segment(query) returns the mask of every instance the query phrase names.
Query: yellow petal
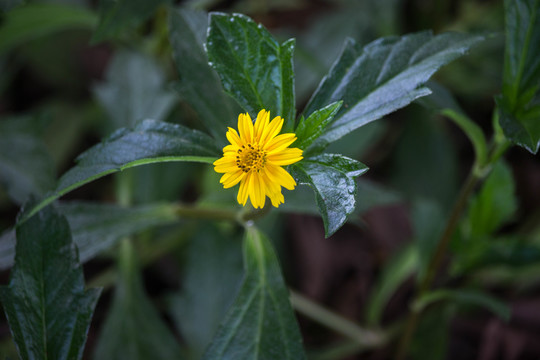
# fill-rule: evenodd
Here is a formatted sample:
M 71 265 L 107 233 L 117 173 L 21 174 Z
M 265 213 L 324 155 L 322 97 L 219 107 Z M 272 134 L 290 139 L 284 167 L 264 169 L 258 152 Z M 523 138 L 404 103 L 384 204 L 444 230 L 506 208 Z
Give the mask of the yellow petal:
M 240 184 L 239 193 L 238 191 L 237 199 L 238 203 L 244 206 L 245 206 L 246 203 L 248 198 L 248 191 L 251 175 L 249 172 L 242 180 Z
M 261 145 L 266 143 L 274 137 L 280 132 L 283 125 L 284 120 L 279 116 L 276 116 L 263 131 L 260 141 Z
M 246 114 L 240 114 L 238 120 L 238 125 L 240 136 L 240 138 L 244 141 L 248 143 L 251 143 L 253 138 L 253 132 L 254 130 L 252 121 L 248 113 L 244 113 Z
M 222 183 L 224 188 L 229 188 L 234 186 L 244 178 L 245 174 L 243 171 L 239 170 L 235 172 L 230 172 L 226 173 L 221 177 L 220 182 L 221 183 Z
M 267 161 L 274 165 L 284 166 L 285 165 L 289 165 L 299 161 L 303 159 L 302 154 L 302 150 L 297 148 L 287 148 L 278 153 L 270 154 L 267 157 Z
M 238 134 L 236 130 L 230 127 L 228 127 L 228 132 L 227 130 L 226 136 L 229 141 L 232 145 L 237 145 L 235 146 L 241 147 L 242 143 Z
M 259 113 L 256 120 L 254 127 L 254 140 L 255 142 L 259 142 L 263 133 L 263 130 L 268 127 L 270 112 L 263 109 Z
M 265 149 L 266 150 L 271 154 L 272 153 L 276 153 L 286 148 L 290 145 L 297 139 L 294 133 L 285 133 L 287 134 L 282 134 L 277 136 L 269 141 L 266 146 Z
M 265 170 L 271 181 L 272 181 L 290 190 L 294 189 L 296 185 L 294 178 L 285 170 L 279 166 L 274 166 L 270 164 L 266 165 Z

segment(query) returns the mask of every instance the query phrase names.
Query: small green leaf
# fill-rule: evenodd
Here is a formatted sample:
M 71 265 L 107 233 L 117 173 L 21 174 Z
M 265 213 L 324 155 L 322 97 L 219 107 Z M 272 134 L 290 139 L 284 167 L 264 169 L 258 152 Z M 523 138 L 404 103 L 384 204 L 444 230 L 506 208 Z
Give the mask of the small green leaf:
M 417 270 L 418 266 L 418 252 L 415 246 L 410 245 L 405 248 L 400 250 L 386 262 L 381 274 L 375 285 L 366 308 L 366 321 L 372 326 L 380 325 L 381 318 L 385 307 L 388 302 L 399 286 Z
M 213 139 L 202 132 L 184 127 L 180 125 L 150 120 L 145 120 L 132 130 L 120 129 L 103 142 L 89 149 L 78 157 L 78 164 L 61 177 L 55 190 L 23 214 L 19 220 L 19 224 L 25 221 L 42 208 L 66 193 L 85 184 L 109 174 L 123 170 L 131 167 L 154 163 L 176 161 L 189 161 L 211 163 L 220 155 L 221 151 L 217 148 Z
M 421 310 L 433 303 L 441 301 L 449 301 L 480 306 L 485 307 L 505 320 L 509 320 L 511 314 L 510 307 L 492 296 L 485 293 L 474 290 L 469 290 L 439 289 L 426 294 L 415 302 L 413 306 L 416 310 Z
M 145 294 L 137 265 L 133 248 L 129 240 L 124 240 L 120 249 L 119 270 L 120 275 L 115 291 L 113 303 L 100 335 L 93 359 L 100 360 L 115 360 L 119 359 L 142 360 L 153 359 L 160 360 L 183 359 L 182 353 L 179 345 L 174 336 L 161 319 L 159 314 Z
M 83 273 L 76 248 L 72 241 L 69 226 L 65 218 L 50 207 L 45 209 L 17 229 L 17 243 L 15 265 L 12 272 L 9 286 L 0 287 L 0 297 L 21 359 L 81 359 L 88 329 L 96 302 L 100 293 L 99 289 L 85 290 Z
M 463 55 L 470 47 L 483 40 L 483 36 L 474 36 L 455 33 L 445 33 L 435 36 L 430 32 L 422 32 L 398 37 L 382 38 L 362 47 L 351 39 L 347 40 L 341 54 L 321 83 L 305 109 L 304 115 L 308 116 L 315 111 L 335 101 L 343 100 L 343 105 L 325 134 L 318 139 L 321 147 L 340 138 L 353 130 L 407 105 L 416 99 L 431 93 L 425 84 L 434 73 L 442 66 Z
M 240 14 L 210 13 L 210 24 L 206 46 L 210 63 L 220 76 L 224 89 L 237 100 L 241 107 L 254 118 L 261 109 L 269 110 L 272 116 L 280 116 L 285 119 L 285 130 L 292 130 L 295 117 L 295 110 L 294 77 L 292 59 L 295 43 L 293 38 L 280 45 L 262 25 L 258 25 L 248 17 Z
M 10 51 L 13 48 L 34 39 L 54 33 L 59 31 L 80 28 L 87 29 L 91 29 L 96 25 L 97 21 L 95 14 L 83 8 L 51 3 L 35 3 L 19 7 L 7 13 L 0 28 L 0 54 Z
M 314 157 L 305 159 L 299 163 L 291 166 L 293 175 L 300 184 L 310 186 L 315 193 L 317 206 L 322 217 L 325 229 L 325 236 L 328 237 L 334 233 L 346 222 L 348 215 L 354 211 L 356 203 L 356 196 L 357 186 L 354 178 L 365 173 L 368 169 L 365 165 L 355 160 L 340 155 L 330 154 L 323 154 Z
M 206 225 L 190 240 L 184 272 L 184 277 L 181 282 L 182 288 L 180 293 L 170 298 L 169 306 L 175 322 L 187 344 L 192 358 L 200 359 L 234 299 L 230 294 L 237 289 L 242 279 L 242 262 L 240 245 L 241 243 L 237 237 L 227 236 L 214 227 Z
M 499 161 L 494 166 L 492 171 L 484 183 L 479 193 L 472 198 L 467 217 L 463 220 L 462 227 L 463 233 L 465 237 L 472 240 L 492 234 L 511 219 L 517 209 L 517 201 L 515 195 L 515 188 L 514 179 L 510 168 L 504 161 Z
M 42 195 L 54 187 L 55 175 L 54 164 L 45 145 L 36 132 L 35 128 L 39 126 L 39 119 L 28 117 L 18 117 L 0 121 L 0 184 L 6 187 L 9 197 L 18 204 L 23 204 L 30 195 Z
M 270 242 L 256 229 L 248 226 L 244 244 L 244 258 L 246 274 L 240 290 L 235 300 L 203 358 L 205 360 L 223 359 L 248 360 L 268 359 L 297 360 L 306 358 L 302 345 L 302 340 L 289 299 L 288 291 L 283 280 L 278 260 Z
M 320 109 L 314 112 L 306 119 L 301 118 L 301 119 L 295 131 L 297 138 L 294 146 L 304 150 L 308 148 L 324 131 L 327 125 L 330 124 L 334 117 L 341 107 L 342 103 L 341 101 L 330 104 L 322 109 Z
M 140 53 L 125 51 L 119 51 L 114 57 L 107 68 L 106 81 L 95 86 L 94 91 L 97 97 L 108 114 L 113 126 L 112 130 L 122 127 L 132 127 L 141 121 L 146 119 L 163 120 L 171 109 L 175 99 L 175 94 L 165 89 L 165 75 L 163 71 L 154 60 Z
M 169 4 L 172 0 L 100 0 L 99 5 L 99 23 L 92 38 L 93 44 L 119 36 L 123 31 L 132 29 L 139 25 L 152 16 L 159 6 L 163 4 Z
M 169 37 L 173 51 L 173 55 L 180 80 L 175 88 L 179 93 L 197 112 L 200 120 L 206 128 L 222 146 L 226 143 L 225 134 L 228 126 L 234 126 L 240 110 L 237 111 L 236 106 L 223 90 L 218 76 L 208 63 L 207 55 L 204 49 L 208 24 L 208 15 L 204 12 L 185 9 L 171 10 L 169 17 Z
M 121 238 L 135 234 L 143 230 L 157 226 L 169 224 L 178 221 L 178 217 L 175 213 L 175 208 L 173 204 L 154 204 L 127 208 L 116 205 L 81 202 L 61 202 L 57 207 L 65 216 L 69 224 L 74 242 L 78 248 L 80 260 L 83 263 L 91 259 L 102 251 L 115 245 Z M 0 269 L 9 268 L 13 262 L 15 239 L 14 231 L 4 233 L 0 238 Z
M 540 45 L 540 0 L 505 0 L 505 13 L 506 41 L 502 95 L 496 97 L 500 124 L 507 138 L 516 144 L 527 149 L 532 153 L 536 154 L 540 146 Z

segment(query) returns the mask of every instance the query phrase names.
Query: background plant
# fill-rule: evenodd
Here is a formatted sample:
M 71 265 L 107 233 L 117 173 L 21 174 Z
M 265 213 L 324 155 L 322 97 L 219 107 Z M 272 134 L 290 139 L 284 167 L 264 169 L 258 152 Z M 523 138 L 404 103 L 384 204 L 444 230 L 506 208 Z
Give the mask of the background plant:
M 14 1 L 2 2 L 3 20 L 0 29 L 0 65 L 3 69 L 0 145 L 3 225 L 6 229 L 0 240 L 0 266 L 13 269 L 0 295 L 17 351 L 9 338 L 2 344 L 2 353 L 15 358 L 82 358 L 87 330 L 91 330 L 85 356 L 101 359 L 244 358 L 279 359 L 367 357 L 428 358 L 491 356 L 499 345 L 524 358 L 531 352 L 528 333 L 508 340 L 520 325 L 520 301 L 536 294 L 538 258 L 537 195 L 534 179 L 539 164 L 515 144 L 535 154 L 539 147 L 540 2 L 529 0 L 486 3 L 458 2 L 420 8 L 392 0 L 372 5 L 349 2 L 314 5 L 293 2 L 290 10 L 275 2 L 233 2 L 231 9 L 220 3 L 139 1 L 100 2 L 99 6 Z M 262 107 L 285 118 L 285 131 L 295 131 L 305 159 L 288 168 L 301 186 L 285 195 L 285 202 L 276 212 L 237 207 L 234 190 L 223 190 L 210 165 L 221 153 L 227 126 L 233 126 L 240 111 L 249 112 L 253 119 Z M 471 351 L 452 344 L 464 333 L 450 329 L 472 313 L 486 329 Z M 313 21 L 292 30 L 280 15 L 304 13 Z M 342 285 L 365 283 L 362 295 L 328 285 L 335 281 Z M 348 312 L 349 316 L 339 315 L 300 293 Z M 477 345 L 490 334 L 506 341 Z M 375 273 L 359 276 L 358 265 L 364 263 Z M 469 55 L 433 76 L 442 67 L 471 51 Z M 100 287 L 111 288 L 97 305 Z M 397 15 L 406 10 L 413 14 L 408 21 Z M 207 13 L 194 7 L 230 11 Z M 288 290 L 282 271 L 290 284 L 301 291 Z M 300 329 L 292 308 L 302 315 Z M 336 254 L 336 263 L 319 253 Z M 366 243 L 377 244 L 366 256 Z M 271 33 L 258 21 L 274 25 Z M 257 21 L 233 11 L 252 14 Z M 89 281 L 83 281 L 82 263 Z

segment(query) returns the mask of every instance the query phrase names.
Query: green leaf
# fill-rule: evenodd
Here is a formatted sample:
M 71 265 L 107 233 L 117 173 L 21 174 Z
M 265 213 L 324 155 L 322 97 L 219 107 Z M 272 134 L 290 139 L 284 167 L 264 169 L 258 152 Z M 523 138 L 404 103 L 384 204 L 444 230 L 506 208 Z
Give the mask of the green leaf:
M 0 121 L 0 184 L 5 186 L 9 197 L 18 204 L 23 204 L 30 195 L 42 195 L 54 187 L 55 175 L 54 164 L 45 145 L 38 135 L 36 129 L 39 125 L 39 118 L 23 117 L 18 117 Z
M 99 23 L 92 38 L 92 43 L 96 43 L 117 37 L 123 32 L 135 28 L 153 15 L 161 4 L 170 4 L 172 0 L 100 0 L 99 7 Z
M 363 47 L 351 39 L 347 40 L 341 54 L 321 83 L 306 107 L 303 115 L 308 116 L 315 111 L 335 101 L 343 100 L 343 106 L 326 132 L 318 141 L 320 148 L 340 138 L 353 130 L 407 105 L 416 99 L 431 93 L 425 84 L 434 73 L 442 66 L 463 55 L 470 47 L 483 40 L 483 36 L 474 36 L 455 33 L 445 33 L 435 36 L 430 32 L 421 32 L 399 37 L 390 37 L 379 39 Z
M 413 305 L 414 308 L 419 311 L 424 308 L 433 303 L 441 301 L 449 301 L 480 306 L 488 309 L 500 317 L 505 320 L 509 320 L 511 314 L 510 307 L 492 296 L 485 293 L 474 290 L 439 289 L 426 294 L 417 300 Z
M 527 149 L 532 153 L 536 154 L 540 146 L 540 45 L 540 0 L 505 0 L 506 47 L 505 52 L 503 83 L 502 95 L 496 97 L 500 124 L 507 138 L 516 144 Z
M 127 239 L 122 242 L 119 263 L 119 279 L 116 287 L 112 305 L 100 335 L 93 359 L 106 360 L 115 360 L 119 359 L 142 360 L 153 359 L 160 360 L 183 359 L 182 353 L 179 345 L 174 336 L 161 319 L 159 314 L 145 294 L 131 243 Z
M 295 110 L 294 77 L 292 60 L 295 44 L 294 38 L 289 40 L 280 45 L 262 25 L 258 25 L 248 17 L 240 14 L 229 15 L 221 13 L 210 13 L 210 24 L 206 46 L 210 63 L 220 76 L 224 89 L 237 100 L 241 107 L 254 118 L 261 109 L 269 110 L 272 116 L 280 116 L 285 119 L 285 130 L 292 130 L 295 117 Z
M 122 127 L 132 127 L 144 119 L 164 120 L 176 100 L 174 93 L 165 89 L 165 75 L 163 71 L 154 60 L 140 53 L 125 51 L 119 51 L 114 57 L 107 68 L 106 81 L 94 87 L 95 95 L 107 112 L 112 123 L 112 130 Z
M 233 304 L 217 332 L 212 342 L 203 357 L 204 360 L 225 359 L 245 360 L 270 359 L 297 360 L 306 358 L 302 345 L 302 340 L 289 299 L 288 291 L 283 280 L 277 257 L 269 241 L 256 229 L 248 226 L 244 244 L 245 279 Z
M 322 217 L 325 229 L 325 236 L 328 237 L 337 231 L 347 220 L 347 216 L 354 211 L 356 204 L 356 183 L 354 178 L 365 173 L 368 169 L 365 165 L 355 160 L 340 155 L 330 154 L 324 154 L 305 159 L 299 163 L 291 166 L 293 175 L 300 184 L 310 186 L 315 193 L 317 206 Z
M 456 310 L 452 303 L 447 305 L 432 309 L 428 309 L 422 313 L 410 347 L 409 358 L 416 360 L 446 360 L 448 353 L 448 347 L 451 322 L 455 315 Z
M 171 204 L 154 204 L 128 208 L 110 204 L 102 204 L 86 202 L 58 203 L 58 210 L 64 214 L 69 224 L 74 242 L 78 248 L 80 260 L 83 263 L 93 258 L 102 251 L 115 245 L 120 239 L 137 233 L 143 230 L 157 226 L 170 224 L 178 221 L 178 217 L 175 213 L 175 206 Z M 0 238 L 0 269 L 9 268 L 13 262 L 15 239 L 14 231 L 3 234 Z
M 231 295 L 232 291 L 237 289 L 242 278 L 242 262 L 240 246 L 241 243 L 237 237 L 228 236 L 219 231 L 215 227 L 206 225 L 192 239 L 188 250 L 182 283 L 182 289 L 180 293 L 170 298 L 169 308 L 178 327 L 190 350 L 191 358 L 200 359 L 234 299 Z
M 306 119 L 301 118 L 301 119 L 295 131 L 297 138 L 294 146 L 304 150 L 308 148 L 324 131 L 327 125 L 330 124 L 334 117 L 341 107 L 342 101 L 336 102 L 314 112 Z
M 492 171 L 484 183 L 479 193 L 472 198 L 467 217 L 463 220 L 462 227 L 463 233 L 466 238 L 473 240 L 477 238 L 492 234 L 503 225 L 512 219 L 517 209 L 517 201 L 515 195 L 515 188 L 514 179 L 510 168 L 504 161 L 499 161 L 494 166 Z
M 89 149 L 78 157 L 78 164 L 61 177 L 55 190 L 23 214 L 19 220 L 19 224 L 25 221 L 39 210 L 59 197 L 76 188 L 106 175 L 132 167 L 153 163 L 176 161 L 189 161 L 211 163 L 222 153 L 216 146 L 214 140 L 204 133 L 178 125 L 151 120 L 144 120 L 132 130 L 120 129 L 103 142 Z
M 225 134 L 228 126 L 235 126 L 237 116 L 240 111 L 232 104 L 230 99 L 223 90 L 218 76 L 208 63 L 207 55 L 204 49 L 208 24 L 208 15 L 204 12 L 185 9 L 175 9 L 170 12 L 169 19 L 169 37 L 177 70 L 180 77 L 176 89 L 180 94 L 197 112 L 200 120 L 209 132 L 221 145 L 225 145 Z
M 100 293 L 99 289 L 85 290 L 83 273 L 76 248 L 72 241 L 69 226 L 65 218 L 50 207 L 45 209 L 17 229 L 17 239 L 16 258 L 9 285 L 0 287 L 0 297 L 21 359 L 81 359 L 88 329 L 96 302 Z
M 97 21 L 95 14 L 83 8 L 51 3 L 35 3 L 23 6 L 12 10 L 6 14 L 0 30 L 0 54 L 7 52 L 17 46 L 27 42 L 59 31 L 79 28 L 86 29 L 91 29 L 96 25 Z
M 399 286 L 413 274 L 418 269 L 418 252 L 415 246 L 410 245 L 399 251 L 386 262 L 381 274 L 372 291 L 369 301 L 366 306 L 366 319 L 369 325 L 373 326 L 380 325 L 381 318 L 386 305 Z

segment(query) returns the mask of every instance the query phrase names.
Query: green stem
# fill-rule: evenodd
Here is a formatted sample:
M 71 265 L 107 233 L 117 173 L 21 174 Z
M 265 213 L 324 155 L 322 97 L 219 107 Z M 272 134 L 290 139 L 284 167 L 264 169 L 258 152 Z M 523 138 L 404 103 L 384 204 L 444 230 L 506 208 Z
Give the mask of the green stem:
M 471 195 L 478 184 L 485 179 L 490 172 L 493 164 L 500 158 L 509 147 L 509 142 L 505 140 L 503 141 L 495 141 L 492 146 L 487 164 L 479 164 L 477 160 L 471 170 L 467 179 L 463 185 L 451 213 L 441 238 L 427 268 L 426 274 L 418 286 L 417 293 L 414 299 L 422 298 L 430 289 L 437 274 L 442 265 L 449 245 L 458 223 Z M 412 309 L 407 319 L 404 332 L 398 347 L 396 355 L 396 360 L 403 360 L 406 355 L 419 321 L 421 313 L 421 310 Z

